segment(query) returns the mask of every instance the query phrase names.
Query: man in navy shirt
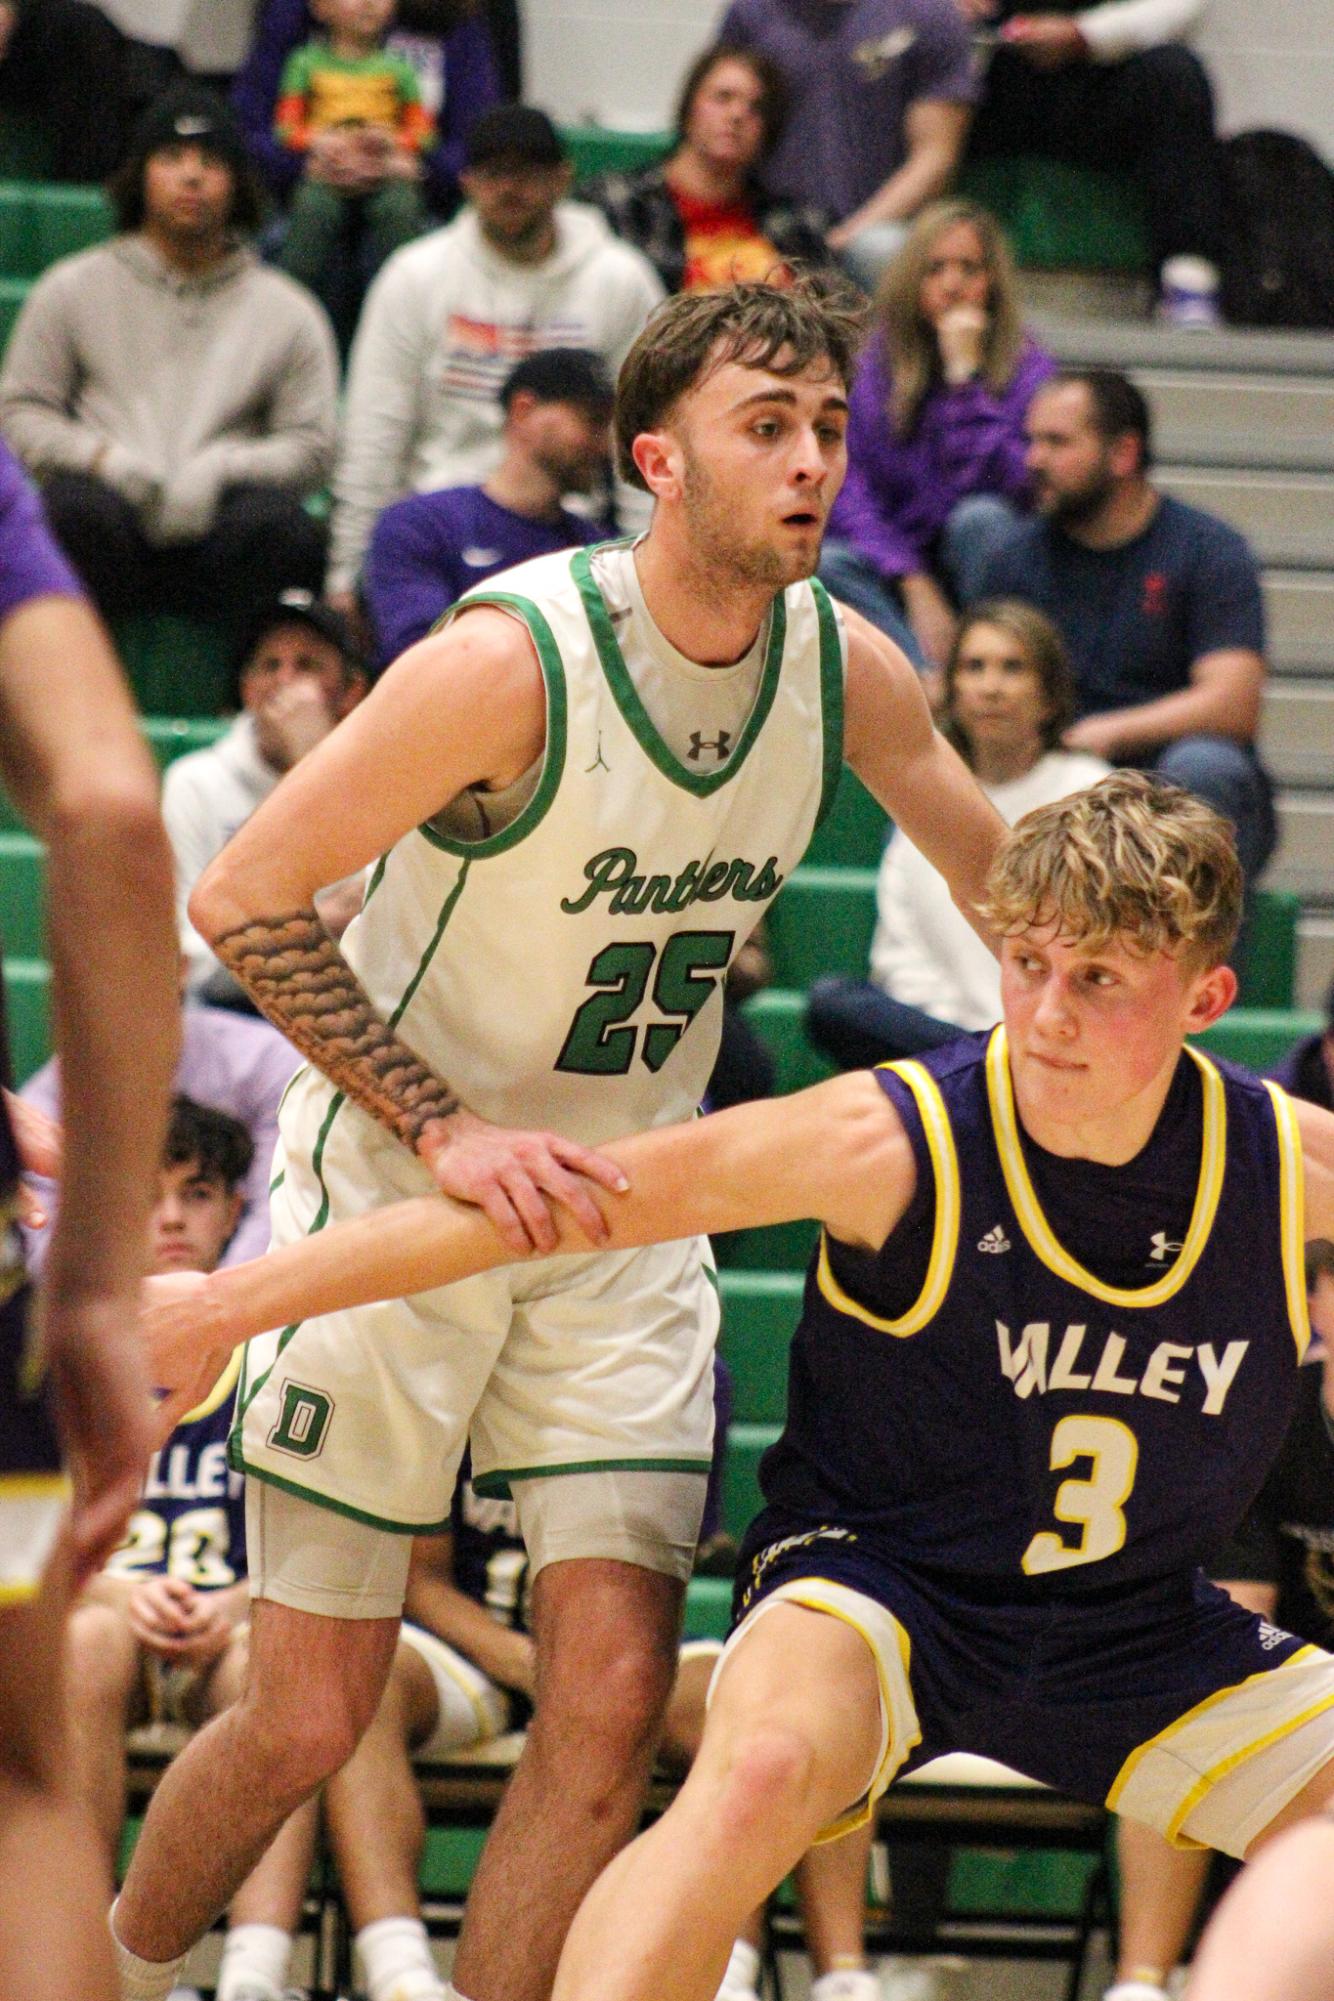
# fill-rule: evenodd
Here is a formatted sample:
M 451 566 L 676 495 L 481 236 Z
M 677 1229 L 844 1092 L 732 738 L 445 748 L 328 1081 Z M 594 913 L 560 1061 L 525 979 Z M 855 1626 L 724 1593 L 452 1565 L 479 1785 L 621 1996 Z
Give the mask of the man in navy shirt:
M 1064 743 L 1117 763 L 1148 767 L 1195 793 L 1234 823 L 1243 872 L 1251 879 L 1272 853 L 1275 837 L 1271 787 L 1253 749 L 1265 674 L 1263 608 L 1256 562 L 1244 538 L 1226 523 L 1160 493 L 1151 481 L 1151 419 L 1143 396 L 1125 376 L 1109 370 L 1065 371 L 1035 392 L 1026 421 L 1038 519 L 1021 525 L 989 561 L 980 595 L 1021 597 L 1039 606 L 1058 625 L 1072 657 L 1079 715 Z
M 604 538 L 607 527 L 562 507 L 563 494 L 588 492 L 600 484 L 608 465 L 613 387 L 601 357 L 584 349 L 549 349 L 528 356 L 513 369 L 500 392 L 505 414 L 504 457 L 486 482 L 410 496 L 385 510 L 376 525 L 365 567 L 363 593 L 376 640 L 378 664 L 384 666 L 427 633 L 449 605 L 482 580 L 527 559 Z

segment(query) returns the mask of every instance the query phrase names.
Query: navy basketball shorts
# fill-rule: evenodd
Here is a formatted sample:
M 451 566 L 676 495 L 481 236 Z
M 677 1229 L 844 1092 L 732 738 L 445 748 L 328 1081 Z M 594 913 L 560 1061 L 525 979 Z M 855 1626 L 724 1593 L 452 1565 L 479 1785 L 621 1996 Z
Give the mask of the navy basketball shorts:
M 26 1284 L 0 1307 L 0 1610 L 26 1602 L 37 1593 L 68 1504 L 70 1484 L 62 1468 L 60 1445 L 47 1391 L 32 1357 L 28 1326 L 32 1292 Z

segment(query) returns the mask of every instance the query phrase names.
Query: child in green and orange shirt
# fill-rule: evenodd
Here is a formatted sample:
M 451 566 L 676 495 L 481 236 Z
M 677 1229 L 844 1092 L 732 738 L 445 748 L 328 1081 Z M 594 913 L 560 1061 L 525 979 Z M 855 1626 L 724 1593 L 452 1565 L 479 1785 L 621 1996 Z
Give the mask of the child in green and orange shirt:
M 423 105 L 417 78 L 409 62 L 382 45 L 395 13 L 395 0 L 307 0 L 324 34 L 292 52 L 282 75 L 274 129 L 281 144 L 306 156 L 306 171 L 291 204 L 290 223 L 281 259 L 284 268 L 323 298 L 346 348 L 366 286 L 390 252 L 431 226 L 419 189 L 422 155 L 436 141 L 435 125 Z

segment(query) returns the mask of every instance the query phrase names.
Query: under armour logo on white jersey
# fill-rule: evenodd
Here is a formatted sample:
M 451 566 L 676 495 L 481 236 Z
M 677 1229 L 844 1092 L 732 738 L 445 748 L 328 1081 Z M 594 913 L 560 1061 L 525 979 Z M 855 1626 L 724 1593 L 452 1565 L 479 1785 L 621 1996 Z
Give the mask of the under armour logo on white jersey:
M 978 1241 L 977 1249 L 981 1252 L 991 1254 L 1001 1254 L 1009 1251 L 1012 1247 L 1001 1226 L 996 1225 Z
M 1165 1232 L 1157 1231 L 1151 1238 L 1151 1250 L 1148 1262 L 1163 1263 L 1170 1256 L 1174 1256 L 1182 1250 L 1182 1244 L 1168 1239 Z
M 720 730 L 717 738 L 711 740 L 703 738 L 702 733 L 698 731 L 691 732 L 689 756 L 694 761 L 698 761 L 705 750 L 715 751 L 719 762 L 724 761 L 729 754 L 732 738 L 728 731 Z

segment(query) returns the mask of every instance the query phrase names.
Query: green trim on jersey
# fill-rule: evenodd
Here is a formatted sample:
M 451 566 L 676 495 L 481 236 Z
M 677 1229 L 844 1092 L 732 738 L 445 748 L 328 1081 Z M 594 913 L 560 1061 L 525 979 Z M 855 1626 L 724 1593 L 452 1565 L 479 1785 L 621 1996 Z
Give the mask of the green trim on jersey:
M 434 630 L 439 630 L 457 614 L 482 604 L 512 612 L 526 627 L 536 648 L 545 686 L 547 710 L 546 737 L 542 773 L 532 797 L 508 827 L 493 835 L 473 841 L 458 841 L 425 822 L 417 830 L 437 848 L 460 858 L 484 858 L 504 852 L 526 837 L 540 822 L 553 802 L 563 773 L 566 751 L 567 725 L 567 694 L 563 663 L 555 637 L 539 606 L 530 599 L 504 592 L 477 591 L 450 608 Z
M 707 1479 L 713 1462 L 708 1457 L 672 1459 L 656 1458 L 616 1458 L 563 1463 L 555 1465 L 496 1469 L 482 1476 L 473 1475 L 473 1487 L 484 1498 L 510 1499 L 510 1483 L 550 1477 L 609 1471 L 644 1471 L 697 1474 Z
M 809 580 L 817 614 L 819 635 L 823 730 L 823 778 L 821 795 L 814 823 L 815 829 L 820 826 L 833 805 L 843 766 L 844 726 L 844 662 L 836 615 L 828 592 L 816 577 Z
M 384 875 L 389 857 L 387 852 L 382 854 L 376 864 L 370 880 L 365 891 L 361 908 L 365 909 L 378 887 Z
M 767 646 L 755 700 L 731 758 L 718 770 L 709 774 L 691 772 L 676 756 L 656 728 L 629 673 L 607 609 L 592 572 L 589 550 L 580 548 L 571 559 L 571 573 L 579 590 L 602 668 L 622 716 L 650 760 L 668 780 L 696 796 L 707 797 L 729 782 L 742 767 L 764 725 L 777 692 L 787 631 L 786 607 L 781 593 L 773 601 Z
M 451 1517 L 448 1513 L 444 1519 L 436 1523 L 407 1523 L 380 1516 L 334 1499 L 261 1467 L 246 1462 L 238 1452 L 234 1468 L 260 1481 L 366 1526 L 396 1534 L 411 1535 L 439 1535 L 450 1528 Z
M 471 863 L 471 857 L 464 862 L 457 879 L 443 905 L 435 931 L 410 982 L 388 1022 L 390 1030 L 396 1030 L 429 967 L 468 879 Z

